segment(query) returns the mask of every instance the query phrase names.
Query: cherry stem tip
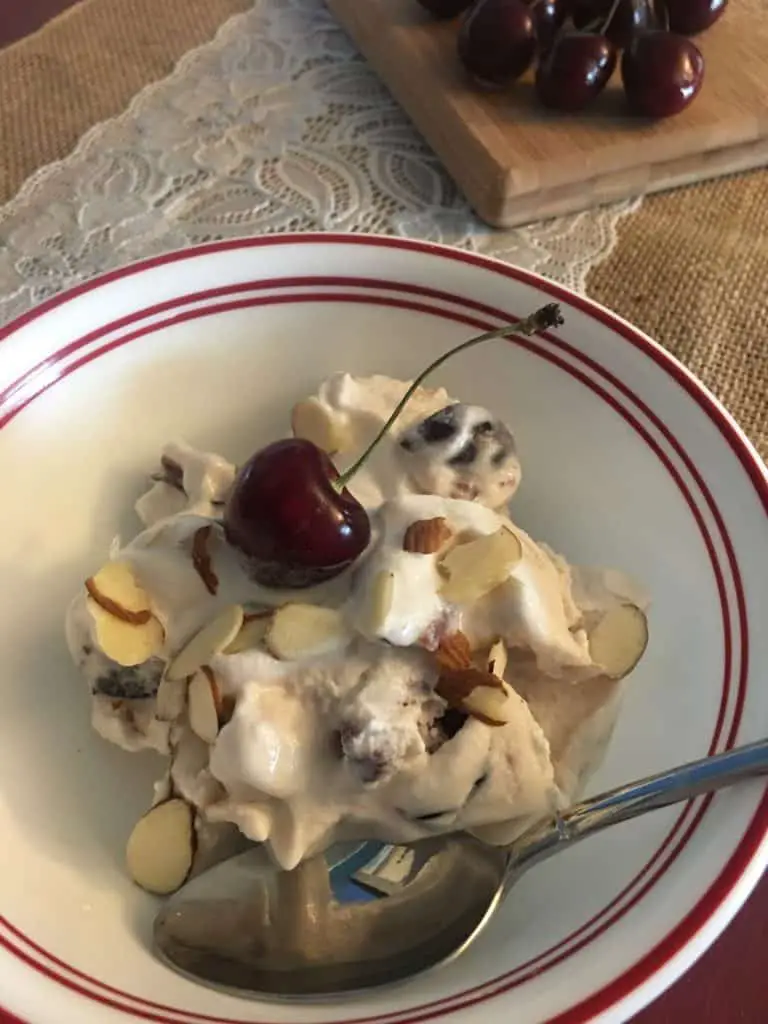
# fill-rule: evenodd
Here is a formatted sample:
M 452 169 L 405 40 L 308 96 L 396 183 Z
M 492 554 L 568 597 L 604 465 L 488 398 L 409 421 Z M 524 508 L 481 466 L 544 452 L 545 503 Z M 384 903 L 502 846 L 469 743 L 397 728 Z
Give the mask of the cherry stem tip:
M 332 481 L 334 488 L 341 493 L 350 480 L 364 464 L 372 452 L 383 438 L 390 430 L 412 396 L 428 375 L 453 356 L 471 347 L 492 339 L 516 335 L 531 336 L 560 326 L 564 323 L 559 304 L 550 303 L 543 306 L 525 318 L 477 335 L 445 352 L 422 371 L 409 386 L 390 416 L 361 456 L 345 471 Z

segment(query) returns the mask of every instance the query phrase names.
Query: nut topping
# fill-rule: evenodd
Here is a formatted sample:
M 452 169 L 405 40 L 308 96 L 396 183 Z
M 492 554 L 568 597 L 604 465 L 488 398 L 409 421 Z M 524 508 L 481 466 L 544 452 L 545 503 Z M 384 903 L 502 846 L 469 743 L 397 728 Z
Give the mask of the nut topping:
M 502 680 L 490 673 L 480 669 L 470 668 L 443 671 L 436 685 L 436 693 L 447 702 L 449 706 L 466 713 L 491 726 L 504 726 L 509 720 L 507 691 Z
M 430 519 L 413 522 L 406 530 L 403 541 L 403 549 L 408 552 L 423 554 L 432 554 L 440 551 L 454 535 L 454 530 L 443 516 Z
M 192 545 L 192 559 L 194 568 L 209 593 L 214 596 L 218 593 L 219 585 L 219 580 L 213 568 L 210 553 L 210 544 L 213 526 L 209 525 L 200 527 L 194 534 Z
M 445 578 L 440 591 L 445 600 L 457 604 L 472 604 L 507 580 L 512 570 L 522 557 L 522 547 L 517 535 L 505 526 L 494 533 L 478 537 L 468 542 L 452 547 L 438 563 L 438 569 Z
M 442 636 L 435 652 L 436 658 L 441 668 L 451 670 L 460 670 L 470 668 L 472 664 L 472 654 L 469 641 L 464 633 L 458 631 Z
M 114 561 L 105 564 L 96 574 L 85 581 L 85 588 L 90 598 L 105 611 L 117 619 L 134 626 L 146 625 L 150 621 L 152 614 L 148 595 L 138 583 L 130 565 L 126 562 Z

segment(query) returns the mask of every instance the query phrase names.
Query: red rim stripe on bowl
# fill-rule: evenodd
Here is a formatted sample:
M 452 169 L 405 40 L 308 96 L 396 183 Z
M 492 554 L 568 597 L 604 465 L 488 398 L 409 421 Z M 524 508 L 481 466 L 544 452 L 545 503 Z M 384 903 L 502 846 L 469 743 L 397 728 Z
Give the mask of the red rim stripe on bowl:
M 173 259 L 185 259 L 217 249 L 241 247 L 247 245 L 300 243 L 305 245 L 309 240 L 325 243 L 336 241 L 341 244 L 368 244 L 391 245 L 395 247 L 431 252 L 444 258 L 461 259 L 495 272 L 499 272 L 555 294 L 568 304 L 583 309 L 592 316 L 608 324 L 612 329 L 616 330 L 651 357 L 680 382 L 714 420 L 720 431 L 735 451 L 756 487 L 761 491 L 761 497 L 768 507 L 765 491 L 765 478 L 746 445 L 745 446 L 737 430 L 730 421 L 699 386 L 689 378 L 685 371 L 678 367 L 661 352 L 656 352 L 652 345 L 626 325 L 617 321 L 609 314 L 604 314 L 599 308 L 595 309 L 591 305 L 531 276 L 504 266 L 462 253 L 457 253 L 434 246 L 425 246 L 384 239 L 356 239 L 343 236 L 334 238 L 327 236 L 297 236 L 293 238 L 257 239 L 247 243 L 226 243 L 202 248 L 198 250 L 159 258 L 136 267 L 128 268 L 123 272 L 117 272 L 113 275 L 107 275 L 107 280 L 142 270 L 154 264 L 168 262 Z M 1 332 L 0 337 L 8 334 L 23 322 L 28 322 L 59 303 L 70 298 L 72 293 L 48 301 L 43 308 L 27 315 Z M 80 287 L 77 291 L 86 291 L 91 287 L 96 287 L 105 282 L 105 277 L 99 280 Z M 732 569 L 734 567 L 733 552 L 727 541 L 727 532 L 723 534 Z M 716 506 L 709 506 L 719 525 L 723 525 Z M 455 304 L 472 305 L 470 303 L 447 296 L 447 300 Z M 402 1013 L 389 1015 L 402 1018 L 402 1014 L 412 1013 L 414 1011 L 402 1011 Z M 738 715 L 731 729 L 731 734 L 734 735 L 738 719 Z M 606 371 L 597 366 L 597 371 L 606 377 Z M 366 285 L 375 287 L 377 283 L 365 281 Z M 245 285 L 241 290 L 253 289 L 252 285 Z M 578 357 L 583 361 L 587 358 L 577 352 Z M 410 289 L 399 286 L 397 290 L 404 291 Z M 753 824 L 760 823 L 758 814 Z M 695 468 L 690 463 L 690 467 L 696 476 Z M 496 312 L 495 315 L 502 316 L 509 315 Z M 682 380 L 676 371 L 682 373 Z M 461 997 L 455 995 L 452 1001 Z M 317 284 L 319 279 L 311 279 Z M 175 1013 L 185 1014 L 184 1010 Z M 633 982 L 631 988 L 637 987 Z M 562 343 L 558 338 L 558 342 L 562 347 Z M 207 312 L 203 309 L 202 316 Z M 63 351 L 56 356 L 63 355 Z M 485 987 L 493 983 L 486 983 Z M 441 312 L 433 310 L 429 312 Z
M 112 342 L 108 345 L 99 350 L 90 354 L 82 359 L 77 361 L 76 364 L 68 368 L 67 372 L 75 369 L 77 365 L 83 365 L 84 363 L 92 360 L 105 352 L 110 350 L 120 344 L 124 344 L 136 337 L 144 335 L 167 325 L 167 321 L 165 324 L 160 324 L 152 325 L 148 328 L 139 332 L 135 332 L 132 334 Z M 210 315 L 215 312 L 220 312 L 223 307 L 214 307 L 213 309 L 201 310 L 195 311 L 192 316 L 195 318 L 202 315 Z M 351 298 L 346 295 L 332 295 L 334 296 L 324 297 L 331 301 L 348 300 Z M 488 325 L 484 323 L 480 323 L 473 321 L 472 326 L 484 327 Z M 435 312 L 430 308 L 419 307 L 424 309 L 425 312 Z M 318 298 L 316 295 L 307 296 L 314 301 Z M 564 366 L 563 368 L 567 370 L 567 372 L 573 372 L 571 368 Z M 494 984 L 501 979 L 497 979 L 493 982 L 487 983 L 485 987 L 490 984 Z M 290 301 L 296 301 L 301 298 L 297 296 L 291 299 Z M 233 304 L 226 304 L 224 308 L 232 308 Z M 147 312 L 153 314 L 158 311 L 154 309 Z M 81 347 L 86 341 L 81 340 L 80 345 L 75 347 Z M 179 318 L 172 318 L 172 322 L 178 322 Z M 251 302 L 249 303 L 245 303 L 245 305 L 252 305 L 256 303 Z M 353 296 L 352 300 L 357 302 L 357 297 Z M 237 307 L 243 305 L 243 303 L 237 303 Z M 589 381 L 585 381 L 590 387 Z M 520 969 L 519 967 L 515 973 L 517 973 Z M 723 597 L 721 589 L 721 599 Z M 197 296 L 198 300 L 201 296 Z M 415 304 L 407 304 L 410 306 Z M 114 327 L 110 324 L 110 328 Z M 399 302 L 398 305 L 402 305 Z M 106 334 L 106 331 L 102 332 Z M 647 436 L 645 440 L 648 440 Z M 540 971 L 536 973 L 541 973 Z M 466 995 L 467 993 L 462 994 Z M 304 298 L 304 296 L 300 297 Z M 453 317 L 457 319 L 459 318 Z M 91 340 L 89 336 L 89 340 Z

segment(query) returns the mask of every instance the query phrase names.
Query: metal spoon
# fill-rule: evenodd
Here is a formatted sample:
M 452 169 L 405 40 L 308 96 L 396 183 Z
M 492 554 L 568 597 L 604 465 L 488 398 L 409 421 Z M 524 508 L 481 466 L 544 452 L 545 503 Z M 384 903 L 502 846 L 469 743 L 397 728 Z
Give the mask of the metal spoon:
M 335 849 L 336 864 L 329 855 L 312 858 L 290 873 L 277 870 L 259 846 L 216 866 L 184 886 L 157 915 L 154 927 L 155 953 L 171 967 L 215 987 L 263 997 L 302 999 L 344 994 L 398 981 L 457 957 L 477 937 L 518 878 L 533 865 L 610 826 L 768 772 L 768 738 L 759 742 L 688 764 L 611 791 L 575 805 L 560 817 L 533 827 L 506 848 L 486 845 L 466 834 L 439 836 L 403 848 L 364 843 L 351 858 L 349 849 Z M 373 858 L 375 863 L 361 875 L 361 862 Z

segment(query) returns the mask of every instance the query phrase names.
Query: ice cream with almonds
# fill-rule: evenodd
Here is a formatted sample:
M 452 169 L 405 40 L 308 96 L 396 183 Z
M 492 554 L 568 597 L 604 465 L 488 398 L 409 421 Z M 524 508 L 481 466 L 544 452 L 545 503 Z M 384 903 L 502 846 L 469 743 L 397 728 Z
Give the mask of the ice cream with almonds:
M 286 592 L 254 584 L 224 536 L 220 520 L 236 470 L 224 458 L 179 444 L 166 446 L 150 489 L 135 505 L 143 529 L 91 576 L 66 615 L 68 644 L 90 687 L 96 731 L 129 750 L 152 748 L 169 756 L 169 769 L 129 845 L 129 868 L 138 883 L 155 892 L 170 892 L 201 864 L 212 845 L 249 840 L 265 844 L 285 869 L 337 840 L 368 837 L 403 843 L 450 830 L 468 829 L 492 841 L 504 841 L 570 801 L 598 760 L 612 728 L 623 678 L 640 658 L 647 640 L 644 595 L 623 574 L 575 569 L 515 523 L 506 505 L 520 483 L 520 464 L 511 430 L 487 410 L 455 402 L 441 389 L 420 388 L 395 429 L 349 486 L 372 517 L 371 544 L 359 562 L 342 575 L 314 588 Z M 292 411 L 293 430 L 329 451 L 340 470 L 352 464 L 402 397 L 407 383 L 380 376 L 360 378 L 338 373 Z

